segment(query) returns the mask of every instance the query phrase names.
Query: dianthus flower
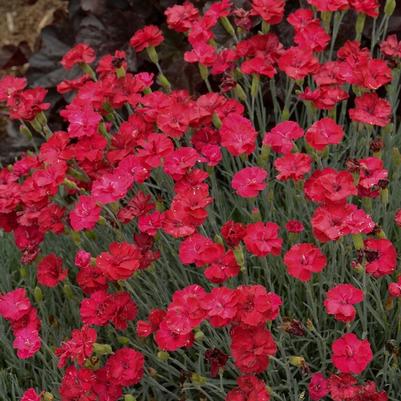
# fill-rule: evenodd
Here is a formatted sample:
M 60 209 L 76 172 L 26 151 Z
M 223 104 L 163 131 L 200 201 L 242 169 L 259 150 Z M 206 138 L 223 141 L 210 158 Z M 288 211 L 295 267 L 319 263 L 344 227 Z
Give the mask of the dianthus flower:
M 312 278 L 312 274 L 321 272 L 327 264 L 327 259 L 320 249 L 312 244 L 307 243 L 294 244 L 284 256 L 284 263 L 287 267 L 289 274 L 294 277 L 304 282 L 308 281 Z
M 285 2 L 284 0 L 252 0 L 252 8 L 255 14 L 260 16 L 264 21 L 271 25 L 275 25 L 281 22 L 283 18 L 284 14 Z
M 94 228 L 100 217 L 101 208 L 93 197 L 89 196 L 81 195 L 78 200 L 74 208 L 70 213 L 70 220 L 71 226 L 75 231 L 88 230 Z
M 368 340 L 360 340 L 354 333 L 347 333 L 332 343 L 332 360 L 335 367 L 342 373 L 348 373 L 359 374 L 366 368 L 373 358 L 373 356 L 370 345 Z
M 375 93 L 366 93 L 360 96 L 355 99 L 355 108 L 349 109 L 349 114 L 350 118 L 354 121 L 371 125 L 375 125 L 383 127 L 390 123 L 392 109 L 390 103 L 386 100 L 381 98 Z
M 136 52 L 140 52 L 149 47 L 155 47 L 159 45 L 163 42 L 164 38 L 162 33 L 158 27 L 153 25 L 149 25 L 141 29 L 136 32 L 135 33 L 130 40 L 130 45 L 134 48 Z
M 256 376 L 248 375 L 237 378 L 237 385 L 239 386 L 231 390 L 226 396 L 225 401 L 270 401 L 270 395 L 267 390 L 266 385 L 263 381 L 259 379 Z
M 63 261 L 61 257 L 57 257 L 53 252 L 43 258 L 39 263 L 37 269 L 37 276 L 38 282 L 42 285 L 49 287 L 54 287 L 60 282 L 64 280 L 67 276 L 68 270 L 63 268 Z
M 390 240 L 386 239 L 367 239 L 364 243 L 365 247 L 364 249 L 365 257 L 367 261 L 366 268 L 366 272 L 373 275 L 376 278 L 391 274 L 393 273 L 396 267 L 397 261 L 397 255 L 396 250 L 394 246 Z
M 313 56 L 312 50 L 305 49 L 300 47 L 291 47 L 285 51 L 278 61 L 278 65 L 281 70 L 285 72 L 288 77 L 296 80 L 300 80 L 304 79 L 308 75 L 314 73 L 318 70 L 319 66 L 319 62 L 317 58 Z
M 302 180 L 306 174 L 310 172 L 311 169 L 312 159 L 308 154 L 302 153 L 289 153 L 279 158 L 276 158 L 274 162 L 274 166 L 279 173 L 276 178 L 281 181 L 291 180 L 291 179 L 295 181 Z
M 310 146 L 319 151 L 324 150 L 327 145 L 334 144 L 339 144 L 342 140 L 344 136 L 344 132 L 341 126 L 337 125 L 333 119 L 327 117 L 320 120 L 314 123 L 306 132 L 306 140 Z
M 328 291 L 324 303 L 327 313 L 335 316 L 335 319 L 344 322 L 349 322 L 354 320 L 356 312 L 354 305 L 363 301 L 364 294 L 362 290 L 356 288 L 350 284 L 341 284 L 334 287 Z
M 328 393 L 329 392 L 328 387 L 327 380 L 323 375 L 323 374 L 319 372 L 313 374 L 309 383 L 308 388 L 309 395 L 312 401 L 317 401 L 325 397 Z
M 170 7 L 166 9 L 165 14 L 167 20 L 167 24 L 169 28 L 178 32 L 185 32 L 189 31 L 193 24 L 199 17 L 199 12 L 197 8 L 193 6 L 193 4 L 187 1 L 182 5 L 175 5 Z
M 283 240 L 278 237 L 279 227 L 277 224 L 270 222 L 264 223 L 260 222 L 249 224 L 246 228 L 246 234 L 243 239 L 246 247 L 248 251 L 256 256 L 262 257 L 270 254 L 277 256 L 280 254 Z
M 84 64 L 89 64 L 95 61 L 96 55 L 94 50 L 88 45 L 84 43 L 79 43 L 69 50 L 62 58 L 61 63 L 64 68 L 68 70 L 72 68 L 77 64 L 86 63 Z
M 234 174 L 231 184 L 236 191 L 239 196 L 246 198 L 251 198 L 255 197 L 262 191 L 266 188 L 266 183 L 265 181 L 268 175 L 266 171 L 259 167 L 248 167 L 241 170 Z

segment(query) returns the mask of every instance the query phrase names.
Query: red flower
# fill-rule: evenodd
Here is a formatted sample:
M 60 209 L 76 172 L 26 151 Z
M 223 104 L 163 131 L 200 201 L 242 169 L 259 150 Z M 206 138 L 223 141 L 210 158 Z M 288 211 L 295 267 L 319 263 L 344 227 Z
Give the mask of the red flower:
M 277 349 L 273 338 L 270 331 L 261 326 L 249 328 L 244 328 L 239 326 L 232 329 L 231 334 L 231 353 L 235 364 L 242 373 L 260 373 L 267 369 L 269 362 L 269 356 L 274 355 Z
M 202 308 L 206 311 L 208 320 L 213 327 L 222 327 L 229 324 L 237 314 L 237 308 L 238 298 L 235 290 L 223 287 L 218 288 L 213 288 L 210 294 L 207 294 L 201 299 L 200 304 Z
M 321 272 L 327 264 L 326 256 L 323 254 L 319 248 L 309 243 L 300 243 L 292 246 L 288 252 L 284 255 L 284 263 L 287 267 L 289 274 L 294 277 L 304 282 L 308 281 L 312 278 L 312 274 Z
M 300 127 L 298 123 L 293 121 L 285 121 L 278 124 L 268 132 L 265 135 L 263 139 L 263 145 L 269 145 L 275 152 L 287 154 L 290 153 L 294 146 L 294 140 L 301 138 L 304 134 L 304 130 Z
M 234 174 L 231 184 L 233 189 L 235 189 L 238 195 L 245 198 L 252 198 L 257 196 L 259 192 L 265 189 L 266 185 L 265 181 L 268 175 L 264 169 L 257 167 L 248 167 L 241 170 Z
M 193 344 L 194 336 L 192 331 L 188 333 L 184 334 L 179 334 L 171 330 L 164 321 L 160 325 L 159 329 L 156 333 L 155 337 L 155 341 L 159 348 L 166 351 L 174 351 L 180 348 L 185 347 L 189 347 Z
M 224 119 L 220 130 L 221 140 L 221 145 L 227 148 L 227 149 L 232 155 L 237 156 L 244 154 L 250 154 L 255 150 L 257 134 L 250 120 L 236 113 L 230 113 Z
M 344 132 L 341 126 L 337 125 L 333 119 L 327 117 L 320 120 L 316 122 L 307 130 L 306 135 L 306 139 L 309 145 L 315 149 L 319 151 L 324 150 L 327 145 L 333 144 L 337 144 L 341 142 L 344 136 Z
M 277 256 L 280 254 L 283 240 L 278 237 L 279 227 L 277 224 L 269 222 L 265 223 L 261 222 L 250 224 L 246 227 L 246 234 L 244 238 L 244 242 L 247 250 L 256 256 L 266 256 L 270 254 Z
M 8 99 L 7 104 L 8 109 L 9 107 L 9 115 L 11 119 L 20 119 L 28 121 L 32 121 L 38 114 L 46 110 L 50 107 L 50 103 L 42 103 L 48 91 L 41 87 L 37 87 L 32 89 L 28 89 L 24 91 L 14 93 L 14 95 Z
M 205 360 L 209 361 L 211 374 L 212 377 L 216 377 L 219 373 L 219 372 L 223 372 L 226 363 L 228 359 L 228 355 L 224 353 L 218 349 L 214 348 L 215 349 L 210 349 L 206 350 L 205 355 Z
M 62 58 L 61 63 L 65 69 L 69 70 L 77 64 L 84 63 L 89 64 L 95 61 L 96 55 L 94 50 L 88 45 L 83 43 L 79 43 L 67 52 Z
M 328 314 L 335 315 L 335 319 L 344 322 L 349 322 L 354 320 L 356 312 L 353 305 L 362 302 L 364 295 L 362 290 L 356 288 L 350 284 L 340 284 L 331 289 L 327 292 L 327 296 L 324 302 L 324 305 Z
M 221 228 L 221 233 L 228 246 L 232 247 L 236 247 L 241 241 L 245 235 L 246 233 L 246 227 L 241 223 L 237 223 L 231 220 L 228 220 Z
M 35 330 L 28 327 L 24 328 L 18 330 L 15 334 L 15 339 L 13 343 L 13 347 L 17 350 L 17 354 L 18 358 L 23 359 L 32 358 L 30 357 L 34 356 L 41 346 L 41 340 L 39 336 L 39 331 Z
M 252 8 L 255 13 L 256 14 L 261 16 L 263 20 L 267 22 L 268 24 L 273 25 L 280 23 L 282 19 L 284 14 L 285 2 L 284 0 L 252 0 Z
M 137 246 L 125 242 L 121 243 L 114 242 L 109 245 L 109 252 L 102 252 L 96 259 L 96 265 L 103 274 L 110 280 L 114 281 L 127 279 L 132 276 L 133 273 L 138 270 L 140 263 L 141 253 Z
M 164 38 L 162 33 L 158 27 L 153 25 L 149 25 L 141 29 L 135 32 L 135 33 L 130 40 L 130 45 L 134 48 L 136 52 L 142 52 L 145 48 L 150 47 L 155 47 L 159 45 L 163 42 Z
M 100 178 L 94 181 L 92 187 L 92 196 L 95 201 L 106 204 L 109 203 L 114 202 L 124 197 L 127 193 L 132 184 L 133 180 L 132 176 L 128 174 L 123 174 L 118 171 L 115 172 L 103 174 Z
M 165 173 L 170 175 L 176 182 L 183 178 L 186 173 L 197 163 L 200 157 L 197 151 L 190 147 L 181 147 L 167 155 L 165 159 L 163 168 Z
M 112 300 L 114 308 L 114 314 L 111 320 L 111 322 L 116 329 L 121 330 L 126 330 L 130 321 L 134 320 L 137 315 L 137 307 L 133 300 L 128 292 L 122 292 L 112 293 Z
M 39 394 L 36 392 L 34 388 L 29 388 L 29 389 L 25 391 L 20 400 L 21 401 L 41 401 L 43 392 L 42 392 Z
M 397 282 L 393 282 L 389 284 L 388 289 L 390 296 L 398 298 L 401 297 L 401 276 L 399 276 L 397 280 Z
M 238 387 L 235 388 L 228 393 L 224 401 L 270 401 L 270 395 L 267 390 L 266 385 L 263 381 L 259 379 L 255 376 L 248 375 L 246 376 L 240 376 L 237 380 Z
M 37 276 L 38 282 L 42 285 L 49 287 L 55 287 L 60 282 L 64 280 L 67 276 L 68 270 L 63 268 L 63 261 L 61 257 L 57 257 L 53 252 L 43 258 L 38 265 Z
M 187 1 L 182 5 L 175 5 L 170 7 L 166 9 L 165 13 L 167 21 L 168 28 L 179 32 L 187 32 L 191 28 L 193 24 L 199 17 L 199 12 L 197 8 L 193 6 L 193 4 Z
M 315 7 L 320 11 L 340 11 L 345 10 L 349 8 L 349 0 L 307 0 L 309 4 L 313 5 Z
M 62 343 L 60 347 L 55 350 L 55 354 L 59 359 L 58 367 L 60 368 L 64 367 L 68 359 L 72 361 L 76 361 L 81 367 L 92 354 L 93 350 L 93 344 L 95 343 L 97 336 L 96 330 L 87 326 L 84 326 L 80 329 L 76 329 L 72 331 L 71 339 Z
M 295 80 L 300 80 L 304 79 L 308 75 L 314 73 L 318 70 L 319 66 L 319 62 L 317 58 L 313 56 L 313 54 L 311 50 L 299 47 L 291 47 L 285 51 L 278 61 L 279 68 L 287 74 L 287 76 Z
M 297 220 L 289 220 L 286 224 L 285 229 L 290 233 L 299 233 L 303 232 L 305 228 L 301 221 Z
M 93 325 L 104 326 L 108 324 L 112 318 L 115 311 L 115 307 L 111 296 L 107 292 L 103 290 L 99 290 L 91 294 L 89 298 L 83 299 L 80 306 L 80 313 L 81 319 L 84 324 Z
M 76 368 L 73 364 L 66 369 L 66 370 L 63 378 L 61 382 L 59 392 L 63 401 L 74 401 L 78 400 L 87 401 L 93 401 L 97 398 L 93 391 L 93 387 L 96 381 L 96 373 L 91 369 L 84 368 L 80 369 Z
M 359 196 L 375 197 L 379 196 L 380 192 L 381 184 L 386 182 L 388 178 L 388 170 L 384 168 L 384 164 L 382 160 L 376 157 L 369 157 L 367 158 L 358 160 L 357 162 L 359 173 L 358 192 Z
M 0 102 L 7 101 L 7 99 L 11 98 L 14 94 L 26 88 L 27 82 L 26 78 L 22 78 L 16 77 L 9 75 L 7 75 L 0 79 Z
M 357 191 L 354 182 L 353 177 L 348 171 L 342 171 L 338 172 L 331 168 L 326 168 L 322 170 L 316 170 L 309 179 L 305 183 L 304 190 L 306 197 L 315 202 L 322 203 L 345 203 L 348 196 L 356 195 Z
M 267 292 L 265 287 L 261 285 L 251 285 L 247 286 L 243 285 L 238 287 L 236 291 L 237 303 L 237 307 L 238 311 L 236 315 L 235 320 L 241 324 L 255 327 L 263 324 L 269 320 L 271 321 L 277 318 L 282 302 L 281 298 L 276 294 L 272 292 Z
M 105 365 L 106 373 L 108 380 L 113 383 L 123 387 L 132 386 L 140 382 L 144 373 L 144 358 L 142 354 L 134 349 L 125 347 L 118 350 L 112 355 L 108 359 Z
M 32 308 L 29 298 L 27 297 L 26 290 L 22 288 L 19 288 L 0 296 L 0 315 L 5 319 L 13 321 L 17 321 L 28 315 Z
M 221 283 L 229 279 L 237 276 L 240 271 L 240 267 L 237 262 L 233 250 L 228 250 L 223 257 L 210 264 L 210 266 L 205 269 L 204 274 L 209 281 L 213 283 Z
M 324 377 L 322 373 L 318 372 L 319 373 L 314 373 L 311 378 L 311 380 L 308 386 L 309 395 L 312 401 L 317 401 L 325 397 L 328 393 L 329 392 L 326 378 Z
M 335 367 L 342 373 L 348 373 L 359 374 L 366 368 L 373 358 L 373 356 L 370 345 L 368 340 L 360 340 L 354 333 L 347 333 L 332 343 L 332 361 Z
M 365 93 L 355 99 L 355 108 L 349 110 L 349 115 L 352 120 L 358 122 L 365 123 L 371 125 L 375 125 L 383 127 L 390 123 L 392 110 L 390 103 L 386 100 L 381 98 L 375 93 Z
M 312 158 L 308 154 L 302 153 L 289 153 L 277 159 L 274 162 L 274 166 L 280 174 L 276 175 L 278 180 L 283 181 L 289 180 L 291 179 L 295 181 L 302 180 L 306 174 L 310 172 L 311 168 Z
M 379 14 L 379 1 L 377 0 L 349 0 L 351 7 L 355 9 L 358 13 L 362 13 L 374 18 L 378 16 Z
M 365 247 L 364 249 L 365 257 L 367 261 L 366 268 L 366 272 L 373 275 L 373 277 L 377 278 L 386 275 L 392 274 L 396 268 L 397 260 L 397 255 L 396 250 L 394 246 L 390 240 L 386 239 L 367 239 L 364 243 Z
M 100 217 L 101 208 L 93 197 L 81 195 L 75 207 L 70 213 L 70 222 L 72 227 L 75 231 L 79 231 L 87 229 L 89 230 L 94 228 Z
M 224 247 L 221 245 L 213 242 L 212 240 L 197 233 L 189 237 L 182 241 L 179 247 L 179 255 L 180 261 L 184 264 L 190 264 L 194 263 L 198 268 L 206 264 L 211 263 L 220 259 L 224 254 Z
M 392 34 L 387 37 L 380 45 L 380 49 L 383 54 L 389 57 L 396 57 L 401 58 L 401 41 L 398 41 L 397 36 L 398 35 Z M 1 100 L 1 95 L 0 98 Z

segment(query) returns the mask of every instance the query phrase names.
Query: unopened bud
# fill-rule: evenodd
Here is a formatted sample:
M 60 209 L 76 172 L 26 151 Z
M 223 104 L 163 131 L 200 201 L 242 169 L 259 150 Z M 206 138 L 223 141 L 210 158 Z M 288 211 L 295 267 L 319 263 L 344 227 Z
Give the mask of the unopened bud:
M 206 377 L 200 375 L 196 373 L 193 373 L 191 377 L 191 379 L 192 383 L 193 383 L 200 386 L 204 385 L 207 381 Z
M 134 396 L 130 394 L 126 394 L 125 396 L 124 394 L 124 401 L 136 401 L 136 397 L 134 397 Z
M 20 133 L 24 135 L 27 139 L 31 140 L 32 138 L 32 134 L 28 127 L 25 125 L 20 125 L 19 129 Z
M 380 191 L 380 193 L 381 201 L 383 205 L 387 205 L 389 202 L 389 192 L 388 188 L 385 188 Z
M 168 360 L 170 356 L 168 352 L 164 351 L 159 351 L 157 354 L 157 358 L 162 361 L 166 361 Z
M 53 401 L 54 399 L 54 398 L 53 394 L 49 392 L 45 392 L 42 396 L 43 397 L 43 401 Z
M 260 75 L 258 74 L 253 74 L 252 77 L 251 91 L 251 95 L 254 99 L 257 96 L 260 85 Z
M 195 332 L 195 336 L 194 336 L 196 341 L 203 341 L 204 337 L 205 339 L 205 334 L 199 329 L 198 328 Z
M 117 340 L 120 344 L 125 345 L 129 344 L 129 338 L 124 336 L 119 336 L 118 335 Z
M 74 294 L 69 284 L 64 284 L 63 289 L 63 291 L 65 295 L 68 299 L 72 299 L 74 298 Z
M 245 101 L 247 98 L 246 94 L 244 90 L 240 84 L 236 84 L 234 91 L 236 95 L 240 100 Z
M 236 261 L 241 268 L 242 272 L 245 266 L 245 262 L 244 255 L 241 245 L 238 245 L 234 250 L 234 254 Z
M 396 0 L 387 0 L 385 4 L 384 11 L 385 15 L 389 17 L 393 15 L 394 12 L 396 7 Z
M 209 74 L 209 72 L 208 67 L 200 63 L 198 65 L 200 74 L 202 79 L 205 80 L 208 78 Z
M 23 280 L 24 279 L 28 277 L 28 272 L 26 267 L 25 266 L 21 266 L 19 270 L 20 274 L 20 276 Z
M 236 36 L 235 31 L 231 23 L 227 17 L 225 16 L 221 18 L 220 19 L 220 20 L 224 28 L 227 32 L 229 34 L 233 37 L 235 37 Z
M 109 355 L 113 353 L 112 347 L 108 344 L 93 343 L 93 352 L 99 356 L 105 355 Z
M 213 113 L 212 119 L 213 125 L 216 127 L 214 128 L 220 129 L 222 125 L 222 123 L 218 115 L 216 114 L 218 113 Z
M 169 81 L 165 75 L 163 74 L 159 74 L 157 80 L 160 85 L 167 90 L 169 90 L 171 89 L 171 85 Z
M 39 303 L 43 301 L 43 293 L 40 287 L 36 286 L 34 290 L 34 298 L 37 303 Z
M 294 366 L 299 368 L 300 367 L 304 366 L 305 362 L 305 359 L 301 356 L 290 356 L 289 359 L 290 364 Z
M 150 60 L 155 64 L 157 64 L 159 60 L 157 52 L 155 48 L 156 47 L 151 46 L 149 47 L 147 47 L 146 50 Z
M 353 234 L 352 237 L 352 241 L 353 239 L 354 246 L 356 250 L 360 250 L 364 248 L 364 243 L 363 239 L 362 234 Z

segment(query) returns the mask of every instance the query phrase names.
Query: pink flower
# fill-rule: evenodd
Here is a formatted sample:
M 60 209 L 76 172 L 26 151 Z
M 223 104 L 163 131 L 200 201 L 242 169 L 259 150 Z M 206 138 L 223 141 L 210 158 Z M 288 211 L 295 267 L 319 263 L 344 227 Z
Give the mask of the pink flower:
M 294 146 L 294 141 L 304 136 L 304 130 L 300 127 L 298 123 L 294 121 L 285 121 L 278 124 L 268 132 L 265 135 L 263 139 L 263 145 L 267 145 L 271 147 L 275 152 L 287 154 L 290 153 Z
M 312 274 L 320 272 L 323 270 L 327 263 L 326 256 L 321 251 L 321 250 L 312 244 L 308 243 L 299 243 L 291 247 L 284 257 L 284 263 L 287 267 L 289 275 L 290 275 L 304 282 L 308 281 L 312 278 Z
M 41 345 L 41 340 L 39 336 L 39 332 L 28 327 L 29 328 L 23 328 L 19 330 L 15 333 L 15 339 L 13 343 L 13 347 L 17 350 L 17 354 L 18 358 L 22 359 L 26 359 L 31 357 L 40 349 Z
M 130 45 L 134 48 L 136 52 L 142 52 L 145 48 L 150 47 L 155 47 L 161 44 L 164 39 L 163 34 L 157 26 L 152 25 L 148 25 L 141 29 L 136 32 L 135 33 L 130 40 Z
M 353 305 L 362 302 L 364 295 L 362 290 L 356 288 L 350 284 L 340 284 L 331 289 L 327 292 L 327 296 L 324 302 L 324 305 L 328 314 L 335 315 L 336 320 L 344 322 L 349 322 L 354 320 L 356 312 Z
M 55 287 L 60 282 L 64 280 L 67 276 L 68 270 L 63 268 L 63 261 L 61 257 L 57 257 L 53 252 L 43 258 L 38 265 L 37 269 L 37 276 L 38 282 L 42 285 L 49 287 Z
M 25 391 L 20 400 L 21 401 L 41 401 L 41 396 L 43 392 L 42 392 L 38 394 L 35 390 L 34 388 L 29 388 L 29 389 Z
M 231 185 L 236 191 L 238 195 L 245 198 L 249 198 L 256 197 L 259 193 L 261 191 L 265 189 L 266 185 L 265 181 L 267 177 L 267 173 L 264 169 L 257 167 L 248 167 L 241 170 L 234 175 Z
M 230 113 L 224 119 L 220 130 L 221 140 L 221 145 L 227 148 L 227 149 L 232 155 L 237 156 L 244 154 L 250 154 L 255 150 L 257 133 L 252 125 L 251 121 L 240 115 L 235 113 Z
M 337 144 L 341 142 L 344 136 L 344 132 L 341 126 L 337 125 L 333 119 L 327 117 L 320 120 L 316 122 L 307 130 L 306 135 L 306 139 L 309 145 L 315 149 L 319 151 L 324 150 L 327 145 L 333 144 Z
M 329 391 L 328 388 L 328 384 L 326 379 L 323 375 L 322 373 L 318 372 L 313 374 L 310 382 L 308 386 L 309 395 L 312 401 L 317 401 L 321 399 L 327 395 Z
M 89 230 L 94 228 L 100 217 L 101 208 L 93 197 L 83 195 L 79 197 L 77 204 L 76 204 L 74 209 L 70 213 L 70 222 L 72 227 L 75 231 L 79 231 L 87 229 Z
M 256 256 L 266 256 L 269 254 L 276 256 L 280 255 L 283 240 L 278 237 L 279 227 L 277 224 L 270 222 L 265 223 L 261 222 L 256 222 L 258 223 L 249 224 L 246 229 L 246 234 L 244 238 L 244 242 L 246 246 L 247 250 Z
M 397 261 L 397 253 L 395 248 L 391 241 L 387 239 L 367 239 L 364 243 L 365 247 L 364 251 L 367 262 L 366 267 L 366 272 L 373 275 L 376 278 L 393 273 L 396 267 Z
M 373 358 L 372 351 L 368 340 L 360 340 L 354 333 L 347 333 L 332 343 L 332 361 L 335 367 L 342 373 L 348 373 L 359 374 L 366 368 Z

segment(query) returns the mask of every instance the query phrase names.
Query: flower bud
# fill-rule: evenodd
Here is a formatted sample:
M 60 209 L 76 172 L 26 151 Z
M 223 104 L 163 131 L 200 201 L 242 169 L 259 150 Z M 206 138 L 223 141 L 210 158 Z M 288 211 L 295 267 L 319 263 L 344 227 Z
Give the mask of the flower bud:
M 381 201 L 383 205 L 387 205 L 389 202 L 389 192 L 388 188 L 385 188 L 380 191 L 380 195 Z
M 124 401 L 136 401 L 136 397 L 134 397 L 134 396 L 130 394 L 126 394 L 125 396 L 124 394 Z
M 164 88 L 167 90 L 169 90 L 171 89 L 171 85 L 169 81 L 165 75 L 163 74 L 159 74 L 157 79 L 159 84 Z
M 220 129 L 222 125 L 222 123 L 218 115 L 216 114 L 218 113 L 213 113 L 212 119 L 213 125 L 216 127 L 214 128 Z
M 254 98 L 256 98 L 260 85 L 260 75 L 258 74 L 252 74 L 251 94 L 251 96 Z
M 43 301 L 43 293 L 40 287 L 36 286 L 34 290 L 34 298 L 37 303 L 39 303 Z
M 191 379 L 192 383 L 193 383 L 200 386 L 204 385 L 207 381 L 206 377 L 200 375 L 196 373 L 193 373 L 191 377 Z
M 108 344 L 93 343 L 93 352 L 99 356 L 105 355 L 109 355 L 113 353 L 112 347 Z
M 246 94 L 244 90 L 240 84 L 236 84 L 234 91 L 236 95 L 240 100 L 245 101 L 247 98 Z
M 42 394 L 43 401 L 53 401 L 54 399 L 54 397 L 52 393 L 48 392 L 44 392 L 43 396 Z
M 198 330 L 195 330 L 195 334 L 194 336 L 196 341 L 203 341 L 205 337 L 205 334 L 200 329 L 196 329 Z
M 234 254 L 236 261 L 241 268 L 241 271 L 243 271 L 245 267 L 245 263 L 244 254 L 241 245 L 238 245 L 234 250 Z
M 353 239 L 354 246 L 356 250 L 362 250 L 364 247 L 364 243 L 363 239 L 362 234 L 353 234 L 352 237 L 352 241 Z
M 360 40 L 361 39 L 363 30 L 364 30 L 366 18 L 366 15 L 362 13 L 360 13 L 357 15 L 356 26 L 355 25 L 356 33 L 356 40 Z
M 20 276 L 23 280 L 24 279 L 28 277 L 28 272 L 25 266 L 21 266 L 19 270 Z
M 387 0 L 385 4 L 384 10 L 384 14 L 389 17 L 392 16 L 395 10 L 396 6 L 396 0 Z
M 224 28 L 227 32 L 229 34 L 233 37 L 235 37 L 236 36 L 235 31 L 231 23 L 227 17 L 225 16 L 223 17 L 221 17 L 220 20 Z
M 305 359 L 301 356 L 290 356 L 289 359 L 290 364 L 294 366 L 299 368 L 305 365 Z
M 168 352 L 164 351 L 159 351 L 157 354 L 157 358 L 162 361 L 166 361 L 168 360 L 170 356 Z
M 120 344 L 125 345 L 129 344 L 129 338 L 128 338 L 124 336 L 119 336 L 118 335 L 117 340 Z
M 146 48 L 146 50 L 150 60 L 155 64 L 158 64 L 159 60 L 157 52 L 155 48 L 156 47 L 150 46 Z
M 209 75 L 209 71 L 207 66 L 204 65 L 199 63 L 198 65 L 200 74 L 202 79 L 205 80 L 207 79 Z
M 68 299 L 72 299 L 74 298 L 74 294 L 69 284 L 64 284 L 63 289 L 63 291 L 65 295 Z
M 28 127 L 26 125 L 22 124 L 19 128 L 20 133 L 24 135 L 28 140 L 31 140 L 32 138 L 32 134 Z

